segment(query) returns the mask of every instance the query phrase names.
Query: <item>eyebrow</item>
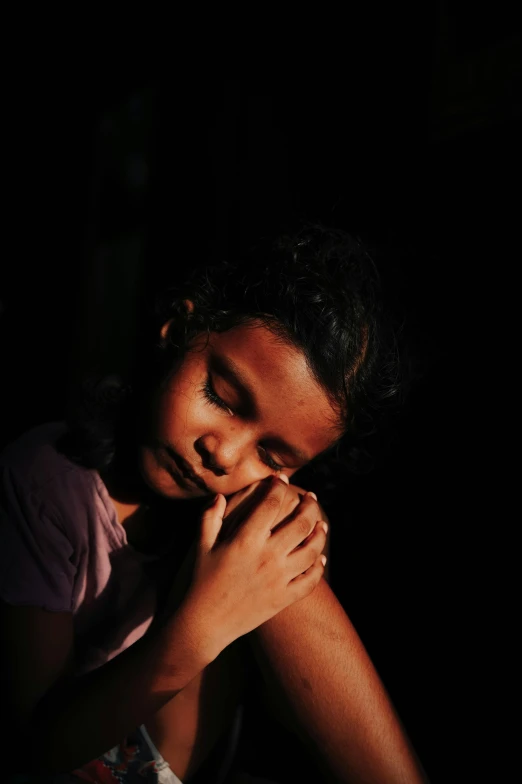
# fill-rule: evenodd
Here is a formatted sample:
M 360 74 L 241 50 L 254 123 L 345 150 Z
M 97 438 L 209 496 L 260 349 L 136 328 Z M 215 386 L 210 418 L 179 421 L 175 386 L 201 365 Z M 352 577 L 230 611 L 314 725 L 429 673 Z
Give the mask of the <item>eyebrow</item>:
M 212 353 L 210 357 L 210 362 L 212 369 L 228 381 L 240 394 L 246 401 L 249 412 L 249 415 L 255 416 L 259 414 L 259 409 L 254 391 L 241 370 L 235 362 L 230 358 Z M 278 437 L 269 439 L 284 451 L 295 456 L 299 460 L 306 463 L 313 459 L 300 449 L 290 444 Z

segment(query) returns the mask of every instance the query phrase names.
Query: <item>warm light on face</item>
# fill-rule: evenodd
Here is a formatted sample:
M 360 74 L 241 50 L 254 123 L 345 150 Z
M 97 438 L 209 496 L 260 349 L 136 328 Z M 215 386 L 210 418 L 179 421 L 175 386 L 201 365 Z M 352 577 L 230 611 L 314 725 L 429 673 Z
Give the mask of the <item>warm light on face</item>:
M 147 440 L 141 450 L 141 472 L 148 485 L 162 495 L 172 498 L 191 498 L 217 492 L 229 495 L 271 474 L 281 471 L 290 477 L 307 462 L 328 447 L 340 435 L 335 426 L 337 417 L 325 393 L 312 376 L 303 353 L 297 348 L 283 344 L 265 326 L 242 325 L 223 333 L 199 336 L 177 370 L 157 394 Z

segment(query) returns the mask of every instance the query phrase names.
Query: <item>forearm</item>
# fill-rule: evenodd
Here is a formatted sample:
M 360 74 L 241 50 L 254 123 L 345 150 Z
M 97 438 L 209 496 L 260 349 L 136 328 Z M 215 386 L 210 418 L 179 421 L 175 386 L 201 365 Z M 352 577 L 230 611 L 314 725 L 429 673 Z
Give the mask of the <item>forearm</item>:
M 296 724 L 300 735 L 312 743 L 313 755 L 332 781 L 353 784 L 420 784 L 427 781 L 417 761 L 385 690 L 356 632 L 343 609 L 326 582 L 322 581 L 309 596 L 284 610 L 250 634 L 251 643 L 268 685 L 283 708 Z
M 190 609 L 182 605 L 169 621 L 152 634 L 146 636 L 102 667 L 80 678 L 70 680 L 48 693 L 38 706 L 27 730 L 30 735 L 36 772 L 68 772 L 106 752 L 163 706 L 178 693 L 220 653 L 205 629 L 194 623 Z

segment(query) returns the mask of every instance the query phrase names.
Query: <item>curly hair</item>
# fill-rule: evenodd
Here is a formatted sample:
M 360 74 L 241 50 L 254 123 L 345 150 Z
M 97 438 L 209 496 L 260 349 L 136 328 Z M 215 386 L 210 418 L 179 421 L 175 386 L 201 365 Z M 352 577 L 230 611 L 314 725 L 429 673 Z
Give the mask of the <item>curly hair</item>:
M 354 472 L 360 470 L 365 452 L 360 447 L 361 442 L 376 430 L 384 415 L 402 401 L 403 381 L 396 331 L 382 307 L 379 274 L 363 243 L 342 230 L 309 223 L 293 233 L 261 240 L 247 252 L 216 264 L 196 266 L 183 280 L 158 292 L 141 334 L 142 341 L 129 385 L 111 377 L 90 385 L 69 418 L 68 454 L 77 462 L 96 468 L 107 467 L 113 458 L 117 442 L 118 422 L 122 422 L 132 409 L 132 401 L 142 401 L 174 370 L 185 355 L 196 335 L 225 331 L 239 325 L 254 323 L 263 325 L 280 339 L 302 349 L 312 374 L 325 391 L 339 416 L 343 437 L 319 458 L 340 463 Z M 167 324 L 168 328 L 160 338 L 161 328 Z

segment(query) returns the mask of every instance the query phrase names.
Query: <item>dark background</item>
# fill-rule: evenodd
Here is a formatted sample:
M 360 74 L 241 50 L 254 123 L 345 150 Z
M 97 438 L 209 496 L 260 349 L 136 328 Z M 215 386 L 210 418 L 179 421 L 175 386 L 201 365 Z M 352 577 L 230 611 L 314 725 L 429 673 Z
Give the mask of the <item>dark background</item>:
M 276 69 L 265 51 L 265 67 L 250 70 L 239 64 L 225 74 L 216 57 L 184 61 L 181 67 L 144 55 L 138 44 L 118 57 L 115 42 L 98 40 L 72 63 L 47 51 L 11 73 L 6 101 L 5 192 L 9 206 L 0 276 L 1 438 L 3 444 L 33 424 L 61 417 L 68 388 L 94 362 L 111 371 L 124 372 L 132 356 L 139 299 L 159 274 L 168 277 L 299 215 L 350 230 L 373 246 L 394 309 L 405 316 L 405 330 L 418 359 L 420 376 L 393 440 L 384 447 L 374 472 L 340 488 L 328 509 L 332 525 L 331 573 L 334 590 L 358 629 L 433 781 L 470 781 L 461 771 L 481 763 L 493 718 L 485 696 L 494 690 L 483 651 L 501 627 L 483 567 L 483 524 L 488 528 L 486 549 L 495 544 L 499 508 L 491 488 L 502 456 L 492 444 L 493 425 L 506 423 L 505 400 L 493 403 L 502 376 L 497 368 L 507 324 L 498 283 L 507 291 L 515 285 L 518 247 L 502 245 L 520 212 L 520 27 L 507 8 L 437 2 L 422 18 L 398 10 L 367 19 L 349 45 L 335 43 L 324 58 L 310 45 Z

